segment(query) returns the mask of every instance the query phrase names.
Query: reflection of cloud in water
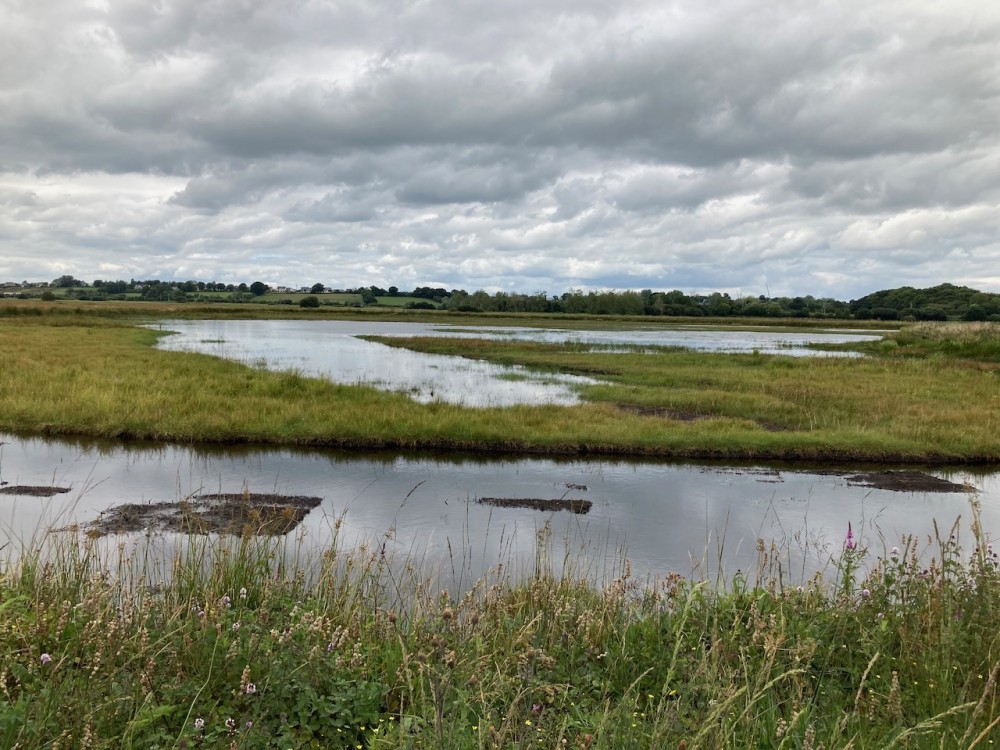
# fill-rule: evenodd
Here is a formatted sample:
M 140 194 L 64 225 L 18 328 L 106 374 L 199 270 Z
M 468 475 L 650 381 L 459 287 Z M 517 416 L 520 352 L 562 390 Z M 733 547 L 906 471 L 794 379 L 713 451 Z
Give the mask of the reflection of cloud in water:
M 440 569 L 446 586 L 468 584 L 501 561 L 513 574 L 534 564 L 536 532 L 550 523 L 554 561 L 568 560 L 596 579 L 628 557 L 637 578 L 676 572 L 712 575 L 715 569 L 756 571 L 756 539 L 777 543 L 786 580 L 803 581 L 841 551 L 849 521 L 860 544 L 876 555 L 884 554 L 905 535 L 916 535 L 922 552 L 935 553 L 926 540 L 963 517 L 961 542 L 971 554 L 970 509 L 966 492 L 911 492 L 857 486 L 850 480 L 858 470 L 757 465 L 685 464 L 638 460 L 527 458 L 474 459 L 385 453 L 374 459 L 337 451 L 172 446 L 141 448 L 126 443 L 83 443 L 1 436 L 0 471 L 10 485 L 54 485 L 73 489 L 53 497 L 0 496 L 0 547 L 13 556 L 30 540 L 47 538 L 44 530 L 91 522 L 114 505 L 174 502 L 190 496 L 247 492 L 323 499 L 285 539 L 290 553 L 316 554 L 335 545 L 343 551 L 363 544 L 420 564 L 422 573 Z M 969 476 L 967 468 L 935 469 L 932 474 L 977 487 L 983 533 L 994 536 L 1000 528 L 1000 472 Z M 588 501 L 593 505 L 585 515 L 521 507 L 528 498 Z M 146 542 L 143 533 L 103 539 L 110 550 L 120 543 Z M 184 536 L 154 535 L 155 543 L 168 550 Z M 510 498 L 509 507 L 493 507 L 476 501 L 485 498 Z
M 418 353 L 360 339 L 357 335 L 434 335 L 435 329 L 421 324 L 356 323 L 348 321 L 171 321 L 162 326 L 179 333 L 161 339 L 161 348 L 210 354 L 279 370 L 293 369 L 307 375 L 324 377 L 338 383 L 367 385 L 408 394 L 418 402 L 442 401 L 476 407 L 507 406 L 518 404 L 574 405 L 580 401 L 572 385 L 594 383 L 592 379 L 575 376 L 533 372 L 521 367 L 509 367 L 452 356 Z
M 499 365 L 452 356 L 414 352 L 356 338 L 362 335 L 493 338 L 586 344 L 601 348 L 678 346 L 718 352 L 759 352 L 792 355 L 823 354 L 803 347 L 810 342 L 839 343 L 872 339 L 872 335 L 837 332 L 769 332 L 710 329 L 650 329 L 594 331 L 517 328 L 490 328 L 460 329 L 417 323 L 387 323 L 356 321 L 251 321 L 170 321 L 157 326 L 178 333 L 161 339 L 160 348 L 210 354 L 277 370 L 292 370 L 346 384 L 362 384 L 406 393 L 419 402 L 441 401 L 477 407 L 550 404 L 572 406 L 580 401 L 572 386 L 595 383 L 593 379 L 568 375 L 535 372 L 521 367 Z

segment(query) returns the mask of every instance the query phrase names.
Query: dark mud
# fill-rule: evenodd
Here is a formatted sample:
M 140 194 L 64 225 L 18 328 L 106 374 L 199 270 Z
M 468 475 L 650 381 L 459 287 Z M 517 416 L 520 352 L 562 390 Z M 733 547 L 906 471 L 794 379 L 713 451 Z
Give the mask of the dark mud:
M 636 404 L 620 403 L 614 406 L 621 411 L 642 416 L 655 417 L 683 422 L 690 422 L 718 417 L 720 415 L 706 414 L 690 410 Z M 769 432 L 780 432 L 790 430 L 786 426 L 764 420 L 749 420 L 756 423 L 763 429 Z
M 129 503 L 116 506 L 102 513 L 99 518 L 86 526 L 87 534 L 97 536 L 150 530 L 183 533 L 273 536 L 286 534 L 297 526 L 311 510 L 323 501 L 319 497 L 241 493 L 231 494 L 198 495 L 178 502 L 138 504 Z
M 477 498 L 477 503 L 505 508 L 527 508 L 542 511 L 560 511 L 564 510 L 579 514 L 586 514 L 591 510 L 592 502 L 587 500 L 577 499 L 566 499 L 562 498 L 556 499 L 514 498 L 487 498 Z
M 913 492 L 953 493 L 962 493 L 975 492 L 975 488 L 965 484 L 957 483 L 930 475 L 923 472 L 907 470 L 881 471 L 868 472 L 845 476 L 846 481 L 851 485 L 886 490 Z
M 36 497 L 51 497 L 55 495 L 70 492 L 71 488 L 39 485 L 12 485 L 8 486 L 0 486 L 0 495 L 18 495 Z

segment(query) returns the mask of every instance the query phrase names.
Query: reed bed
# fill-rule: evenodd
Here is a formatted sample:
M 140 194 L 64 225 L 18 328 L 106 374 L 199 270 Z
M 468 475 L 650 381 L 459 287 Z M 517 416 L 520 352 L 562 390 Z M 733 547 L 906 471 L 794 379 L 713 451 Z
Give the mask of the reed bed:
M 969 748 L 990 746 L 1000 738 L 996 683 L 1000 672 L 998 555 L 977 525 L 975 500 L 968 547 L 946 529 L 934 540 L 884 540 L 877 555 L 848 533 L 827 574 L 789 585 L 777 552 L 760 539 L 758 568 L 725 581 L 696 580 L 668 573 L 658 580 L 635 581 L 627 564 L 601 581 L 580 575 L 554 552 L 550 532 L 540 529 L 534 564 L 514 576 L 499 560 L 496 569 L 463 592 L 450 594 L 418 560 L 387 558 L 378 545 L 287 553 L 296 542 L 249 535 L 231 540 L 190 536 L 161 564 L 135 537 L 109 545 L 67 533 L 40 535 L 4 564 L 0 584 L 0 746 L 14 748 L 719 748 Z

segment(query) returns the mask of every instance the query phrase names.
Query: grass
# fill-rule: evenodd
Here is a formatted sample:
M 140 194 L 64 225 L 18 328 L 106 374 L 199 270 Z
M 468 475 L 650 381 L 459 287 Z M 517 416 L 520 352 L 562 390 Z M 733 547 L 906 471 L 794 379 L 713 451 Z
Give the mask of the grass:
M 923 540 L 898 539 L 899 548 L 880 556 L 846 544 L 826 579 L 819 575 L 799 586 L 785 584 L 763 539 L 757 571 L 722 583 L 669 575 L 651 582 L 633 581 L 626 561 L 615 579 L 588 582 L 552 559 L 551 537 L 541 529 L 535 566 L 517 579 L 498 569 L 457 598 L 442 592 L 416 561 L 385 559 L 378 544 L 345 552 L 334 546 L 288 563 L 288 542 L 250 536 L 227 542 L 192 536 L 162 568 L 137 540 L 109 546 L 64 534 L 34 542 L 4 566 L 0 586 L 0 746 L 24 748 L 520 748 L 986 748 L 1000 738 L 996 685 L 1000 670 L 998 558 L 975 522 L 969 549 L 946 532 L 925 550 Z
M 30 306 L 0 319 L 0 349 L 6 353 L 0 375 L 0 430 L 23 433 L 198 442 L 337 446 L 352 448 L 416 448 L 563 453 L 596 453 L 690 457 L 993 462 L 1000 460 L 1000 400 L 994 371 L 970 366 L 967 360 L 936 357 L 848 359 L 706 354 L 666 349 L 652 354 L 588 351 L 581 346 L 459 339 L 407 339 L 390 343 L 430 351 L 526 365 L 536 369 L 594 375 L 605 382 L 582 391 L 590 402 L 574 407 L 466 408 L 443 403 L 417 404 L 405 396 L 360 385 L 337 385 L 292 372 L 278 373 L 202 355 L 158 351 L 153 346 L 159 333 L 133 326 L 124 318 L 41 312 Z

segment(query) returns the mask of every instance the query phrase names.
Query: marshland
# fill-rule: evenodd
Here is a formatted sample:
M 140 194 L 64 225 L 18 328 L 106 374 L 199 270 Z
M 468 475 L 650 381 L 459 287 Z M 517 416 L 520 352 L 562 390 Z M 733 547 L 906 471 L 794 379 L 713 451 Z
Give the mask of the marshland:
M 994 628 L 1000 582 L 990 538 L 1000 521 L 997 486 L 1000 337 L 997 324 L 864 325 L 834 337 L 798 327 L 772 349 L 756 340 L 741 351 L 699 351 L 652 335 L 701 330 L 633 320 L 392 312 L 273 311 L 235 305 L 224 322 L 210 307 L 144 304 L 141 320 L 113 305 L 9 302 L 0 307 L 0 482 L 69 490 L 46 498 L 0 494 L 6 561 L 0 581 L 2 643 L 0 741 L 5 747 L 722 747 L 973 747 L 999 740 L 995 686 L 1000 667 Z M 116 506 L 170 503 L 189 521 L 207 496 L 317 499 L 296 523 L 265 534 L 262 518 L 249 513 L 240 528 L 156 527 L 121 533 L 95 524 Z M 417 384 L 350 369 L 338 380 L 324 363 L 246 348 L 278 316 L 316 349 L 359 357 L 363 347 L 378 347 L 387 369 L 405 369 L 392 355 L 437 357 Z M 434 326 L 428 331 L 379 330 L 339 344 L 319 331 L 335 317 L 358 323 Z M 464 403 L 421 383 L 480 393 L 493 378 L 532 398 Z M 887 488 L 866 479 L 924 476 L 930 484 Z M 586 514 L 543 505 L 566 499 L 590 502 Z M 584 337 L 586 331 L 643 332 L 641 338 Z M 741 332 L 771 340 L 784 329 L 761 325 Z M 448 378 L 472 366 L 471 386 Z M 931 492 L 934 478 L 952 485 Z

